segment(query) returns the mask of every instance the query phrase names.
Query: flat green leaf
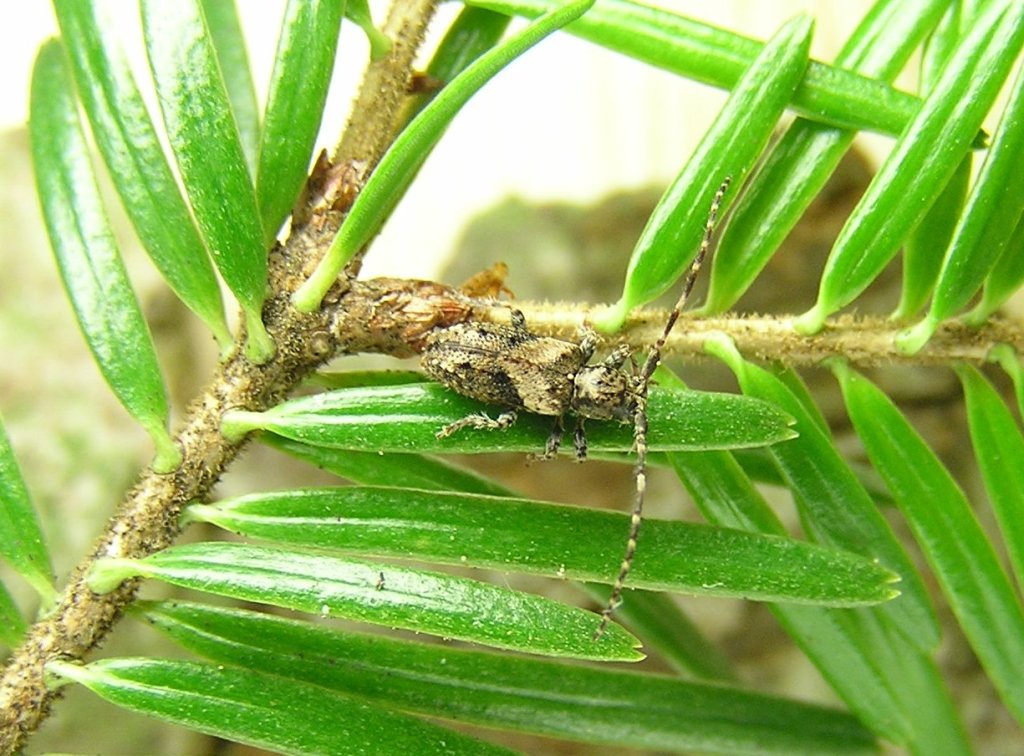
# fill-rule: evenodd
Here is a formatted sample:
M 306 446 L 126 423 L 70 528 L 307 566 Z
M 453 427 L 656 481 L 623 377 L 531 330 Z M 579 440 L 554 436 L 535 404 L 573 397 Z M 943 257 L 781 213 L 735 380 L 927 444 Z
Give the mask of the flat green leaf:
M 965 316 L 965 321 L 971 324 L 979 325 L 991 316 L 1014 294 L 1018 291 L 1024 279 L 1024 216 L 1018 222 L 1004 250 L 986 279 L 981 301 L 976 308 Z
M 336 474 L 362 484 L 412 487 L 500 496 L 513 496 L 509 490 L 471 471 L 447 463 L 440 459 L 418 455 L 385 455 L 309 446 L 270 434 L 261 434 L 261 441 Z M 656 649 L 659 656 L 686 673 L 708 679 L 734 679 L 727 660 L 700 632 L 676 604 L 665 594 L 639 590 L 630 592 L 627 602 L 616 609 L 616 616 L 619 621 L 634 629 L 636 635 L 643 638 L 648 648 Z M 607 590 L 583 586 L 600 605 L 607 604 Z
M 989 358 L 1002 368 L 1012 381 L 1016 398 L 1018 413 L 1024 414 L 1024 366 L 1020 357 L 1010 344 L 997 344 L 990 352 Z
M 359 483 L 422 488 L 502 496 L 513 496 L 510 491 L 472 472 L 433 458 L 420 455 L 382 455 L 309 446 L 270 434 L 263 434 L 260 440 L 304 460 Z M 714 645 L 707 641 L 674 602 L 666 595 L 645 591 L 632 591 L 627 602 L 617 609 L 617 619 L 635 629 L 649 647 L 657 649 L 658 654 L 679 669 L 700 677 L 719 679 L 733 679 L 728 663 Z M 587 591 L 602 605 L 607 602 L 607 590 L 594 588 Z M 339 385 L 366 385 L 345 380 L 350 374 L 333 374 Z M 395 377 L 394 371 L 384 374 L 388 377 Z
M 30 117 L 30 132 L 38 195 L 64 286 L 89 347 L 102 374 L 126 410 L 146 429 L 156 445 L 155 469 L 168 472 L 180 462 L 180 453 L 167 432 L 168 411 L 166 395 L 150 334 L 129 281 L 100 200 L 87 145 L 78 118 L 77 104 L 63 50 L 57 41 L 49 41 L 40 49 L 33 72 Z
M 948 249 L 963 210 L 973 170 L 973 153 L 968 152 L 928 211 L 906 240 L 903 250 L 903 275 L 900 301 L 892 316 L 893 320 L 904 321 L 915 316 L 927 303 L 935 288 L 944 261 L 937 251 Z
M 896 702 L 881 681 L 881 676 L 861 647 L 860 639 L 837 617 L 823 609 L 788 605 L 770 605 L 770 609 L 847 704 L 876 731 L 898 741 L 903 738 L 895 722 Z M 768 504 L 728 452 L 672 453 L 669 460 L 706 518 L 713 523 L 783 536 L 787 533 Z
M 729 220 L 729 233 L 722 236 L 714 254 L 708 295 L 702 311 L 708 313 L 723 312 L 733 305 L 753 282 L 824 186 L 853 141 L 856 131 L 798 118 L 775 144 L 736 202 Z M 909 4 L 901 0 L 886 0 L 874 4 L 837 56 L 836 65 L 863 75 L 889 82 L 897 75 L 929 29 L 936 24 L 948 5 L 944 0 L 930 0 Z M 803 87 L 809 87 L 817 64 L 812 60 Z M 875 113 L 874 104 L 866 110 Z M 796 91 L 798 99 L 803 88 Z
M 631 309 L 655 299 L 675 282 L 697 253 L 706 230 L 712 199 L 725 178 L 731 177 L 738 189 L 767 143 L 806 70 L 813 24 L 808 16 L 798 16 L 785 24 L 770 40 L 737 83 L 727 101 L 683 168 L 659 201 L 632 252 L 622 293 L 617 303 L 594 318 L 594 326 L 601 330 L 614 331 L 621 327 Z M 722 213 L 736 191 L 723 199 Z
M 884 667 L 888 684 L 898 686 L 896 691 L 903 710 L 912 721 L 913 735 L 905 744 L 910 752 L 924 754 L 958 754 L 972 756 L 976 752 L 968 738 L 962 719 L 964 715 L 945 686 L 944 671 L 939 669 L 933 657 L 908 647 L 891 629 L 889 635 L 881 639 L 882 651 L 875 651 L 875 661 Z M 885 642 L 895 638 L 891 644 Z M 873 649 L 865 649 L 870 654 Z
M 906 320 L 917 315 L 926 304 L 934 289 L 943 260 L 935 251 L 947 249 L 961 213 L 972 175 L 973 155 L 969 152 L 964 158 L 948 183 L 922 220 L 906 239 L 903 252 L 903 273 L 901 299 L 892 316 L 893 320 Z M 961 3 L 950 6 L 923 46 L 919 68 L 919 91 L 926 92 L 932 89 L 960 39 L 962 31 L 968 28 Z
M 6 587 L 0 582 L 0 643 L 12 648 L 20 644 L 28 627 L 28 625 Z
M 888 639 L 878 642 L 877 620 L 846 611 L 786 604 L 770 604 L 769 608 L 783 627 L 852 710 L 881 735 L 895 742 L 906 743 L 913 739 L 914 722 L 932 711 L 932 707 L 917 705 L 906 712 L 901 704 L 900 695 L 908 686 L 887 667 L 879 648 L 888 645 Z M 738 464 L 731 452 L 702 452 L 698 453 L 668 453 L 668 458 L 704 516 L 712 523 L 768 534 L 786 535 L 786 530 L 770 506 Z M 959 740 L 955 716 L 947 716 L 942 726 L 929 729 L 952 744 Z M 921 664 L 926 663 L 926 657 L 897 637 L 894 644 L 908 665 L 913 663 L 910 657 L 921 657 Z M 659 381 L 669 386 L 683 385 L 675 375 L 663 370 Z
M 851 708 L 879 734 L 918 753 L 971 753 L 963 726 L 930 653 L 908 641 L 906 628 L 893 628 L 884 615 L 866 609 L 849 611 L 781 604 L 768 605 L 778 621 Z M 702 512 L 711 522 L 767 533 L 786 533 L 783 525 L 734 459 L 734 453 L 706 452 L 695 454 L 667 454 Z M 794 371 L 784 370 L 778 377 L 810 416 L 803 419 L 826 428 L 809 405 L 805 388 Z M 680 383 L 674 375 L 661 375 L 661 381 L 672 387 Z
M 209 522 L 235 533 L 274 542 L 354 553 L 538 574 L 557 578 L 610 583 L 617 573 L 629 518 L 625 514 L 516 498 L 399 488 L 349 486 L 251 495 L 211 505 L 194 505 L 188 509 L 188 519 Z M 877 603 L 894 597 L 894 575 L 871 560 L 793 540 L 683 522 L 645 519 L 643 547 L 630 574 L 630 587 L 705 595 L 845 606 Z
M 725 89 L 732 89 L 763 48 L 761 42 L 660 9 L 626 0 L 598 0 L 592 11 L 567 28 L 569 32 L 652 65 Z M 792 107 L 804 116 L 835 126 L 899 134 L 916 110 L 920 101 L 883 83 L 845 70 L 811 61 L 804 81 L 795 93 Z M 512 15 L 535 17 L 555 6 L 558 0 L 472 0 L 472 4 Z
M 270 433 L 261 434 L 259 441 L 334 474 L 360 484 L 397 486 L 435 490 L 452 490 L 498 496 L 512 495 L 508 489 L 470 470 L 435 457 L 411 454 L 389 454 L 325 447 L 307 444 Z M 354 371 L 317 373 L 310 379 L 312 384 L 329 388 L 344 388 L 374 386 L 403 385 L 423 382 L 423 374 L 415 371 L 388 370 L 384 371 Z
M 41 526 L 3 425 L 0 419 L 0 556 L 17 572 L 30 583 L 45 602 L 54 595 L 54 581 L 52 565 Z
M 70 60 L 78 92 L 110 176 L 143 246 L 166 281 L 180 299 L 208 326 L 224 351 L 233 342 L 224 317 L 219 286 L 209 257 L 165 157 L 153 124 L 121 47 L 116 25 L 105 24 L 97 17 L 93 3 L 76 0 L 54 0 L 55 11 Z
M 789 367 L 777 364 L 772 366 L 772 375 L 782 383 L 792 396 L 793 399 L 801 404 L 808 422 L 814 422 L 822 432 L 826 434 L 830 432 L 828 421 L 816 403 L 813 395 L 801 376 L 797 371 Z
M 928 654 L 912 646 L 897 632 L 885 632 L 877 618 L 866 613 L 796 605 L 776 604 L 768 606 L 777 619 L 844 701 L 859 717 L 881 736 L 900 744 L 916 744 L 918 752 L 970 753 L 958 715 Z M 672 463 L 706 517 L 714 523 L 784 535 L 785 530 L 765 501 L 728 452 L 670 453 Z
M 290 212 L 307 178 L 308 166 L 321 121 L 334 64 L 342 13 L 346 3 L 335 0 L 290 0 L 286 7 L 280 31 L 264 117 L 264 124 L 260 143 L 256 187 L 266 244 L 270 244 Z
M 274 675 L 228 665 L 142 658 L 122 659 L 105 659 L 83 666 L 57 660 L 47 663 L 48 674 L 84 685 L 102 698 L 121 707 L 231 741 L 289 754 L 392 753 L 451 754 L 508 753 L 489 744 L 325 688 Z
M 182 645 L 218 662 L 262 669 L 428 716 L 489 727 L 525 731 L 595 744 L 599 748 L 618 746 L 646 749 L 712 753 L 859 753 L 873 750 L 872 735 L 846 713 L 718 685 L 699 684 L 663 676 L 564 664 L 363 636 L 249 612 L 178 603 L 143 603 L 142 616 Z
M 948 62 L 963 34 L 970 27 L 970 23 L 981 9 L 981 3 L 973 3 L 967 8 L 963 2 L 947 7 L 940 21 L 928 36 L 921 50 L 918 87 L 919 91 L 929 91 L 939 78 L 943 68 Z
M 935 615 L 922 582 L 907 554 L 870 498 L 838 453 L 831 438 L 808 413 L 804 406 L 782 382 L 764 369 L 743 360 L 732 343 L 724 338 L 708 340 L 706 350 L 724 361 L 736 375 L 745 393 L 771 402 L 796 418 L 797 439 L 773 446 L 771 451 L 792 492 L 808 536 L 816 541 L 875 558 L 902 577 L 900 599 L 879 607 L 876 611 L 888 615 L 894 627 L 903 629 L 910 641 L 926 652 L 932 651 L 939 640 L 939 631 Z
M 267 255 L 255 194 L 235 121 L 210 34 L 197 0 L 167 3 L 156 0 L 143 0 L 141 6 L 147 51 L 167 134 L 193 211 L 206 244 L 223 279 L 238 300 L 244 313 L 247 333 L 246 354 L 257 363 L 267 360 L 275 350 L 260 317 L 267 279 Z
M 269 547 L 256 547 L 232 543 L 197 543 L 173 547 L 140 560 L 106 559 L 98 561 L 90 576 L 90 585 L 98 592 L 114 589 L 123 579 L 138 575 L 205 592 L 289 608 L 323 616 L 339 617 L 529 653 L 598 660 L 636 661 L 643 657 L 635 649 L 640 643 L 618 625 L 611 625 L 599 640 L 592 639 L 600 621 L 599 615 L 540 597 L 445 574 Z
M 728 683 L 739 682 L 729 658 L 707 637 L 672 597 L 662 592 L 636 590 L 630 592 L 626 601 L 615 609 L 615 619 L 643 639 L 647 650 L 661 659 L 685 677 Z M 610 589 L 587 585 L 588 591 L 599 605 L 607 605 Z
M 993 3 L 957 47 L 940 78 L 896 144 L 845 225 L 830 254 L 820 285 L 817 304 L 793 323 L 802 334 L 821 330 L 826 317 L 852 301 L 872 282 L 934 202 L 962 160 L 1010 70 L 1024 39 L 1024 3 Z
M 382 454 L 310 445 L 272 434 L 261 434 L 260 441 L 329 472 L 359 484 L 396 486 L 434 490 L 452 490 L 498 496 L 511 495 L 507 489 L 472 471 L 433 457 L 409 454 Z
M 314 273 L 293 296 L 293 305 L 302 312 L 315 310 L 345 264 L 373 237 L 404 194 L 406 188 L 458 112 L 475 93 L 501 70 L 544 38 L 581 15 L 593 4 L 594 0 L 576 0 L 562 6 L 532 23 L 517 34 L 482 55 L 446 86 L 408 125 L 394 141 L 362 189 L 325 256 Z
M 1012 568 L 1019 585 L 1024 585 L 1024 470 L 1015 461 L 1024 459 L 1024 437 L 1011 412 L 999 394 L 976 368 L 962 365 L 957 371 L 964 388 L 967 414 L 972 441 L 987 493 L 1000 527 Z
M 745 474 L 758 484 L 780 487 L 787 486 L 784 479 L 766 448 L 745 450 L 733 450 L 731 454 Z M 848 460 L 847 464 L 854 473 L 858 480 L 879 507 L 893 505 L 891 494 L 876 471 L 868 464 Z
M 956 313 L 971 300 L 1010 241 L 1024 209 L 1024 69 L 1020 69 L 1009 95 L 1006 106 L 979 174 L 944 258 L 935 293 L 927 316 L 922 322 L 899 337 L 896 342 L 908 351 L 917 351 L 923 346 L 942 322 Z
M 850 416 L 872 462 L 886 480 L 974 650 L 1007 707 L 1019 720 L 1024 721 L 1024 690 L 1018 672 L 1024 668 L 1024 613 L 1011 585 L 963 493 L 927 445 L 887 397 L 867 380 L 843 365 L 833 367 L 840 383 Z
M 553 418 L 524 413 L 512 428 L 499 432 L 468 429 L 440 440 L 434 434 L 449 423 L 487 407 L 450 391 L 438 384 L 427 384 L 357 388 L 328 392 L 287 401 L 265 412 L 229 411 L 224 417 L 223 432 L 233 437 L 261 428 L 308 444 L 377 452 L 470 453 L 488 451 L 539 452 L 553 425 Z M 765 402 L 729 394 L 689 391 L 670 391 L 653 386 L 649 404 L 650 426 L 649 445 L 652 450 L 679 449 L 739 448 L 765 445 L 792 438 L 787 416 Z M 587 425 L 589 447 L 596 451 L 631 451 L 633 442 L 631 427 L 613 422 L 593 422 Z
M 239 138 L 250 172 L 254 175 L 260 137 L 260 127 L 258 105 L 243 34 L 235 0 L 201 0 L 202 11 L 213 45 L 238 132 Z

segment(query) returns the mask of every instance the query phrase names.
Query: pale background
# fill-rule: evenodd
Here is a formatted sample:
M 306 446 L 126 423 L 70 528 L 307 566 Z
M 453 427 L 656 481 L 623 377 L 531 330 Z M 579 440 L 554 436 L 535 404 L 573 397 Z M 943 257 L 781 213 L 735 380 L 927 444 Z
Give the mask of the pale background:
M 567 35 L 554 35 L 503 72 L 472 101 L 444 137 L 367 260 L 366 273 L 431 277 L 453 246 L 465 218 L 511 194 L 532 201 L 561 200 L 591 202 L 613 190 L 668 183 L 722 103 L 725 93 L 652 68 Z M 829 61 L 871 3 L 864 1 L 735 0 L 711 3 L 694 0 L 668 0 L 659 4 L 758 39 L 767 39 L 788 17 L 805 10 L 818 19 L 811 55 Z M 0 87 L 0 128 L 17 127 L 26 123 L 30 67 L 39 42 L 57 31 L 49 2 L 6 3 L 0 11 L 0 55 L 4 73 Z M 283 1 L 275 0 L 238 0 L 257 88 L 263 89 L 268 78 Z M 338 72 L 321 135 L 321 145 L 332 145 L 344 121 L 356 77 L 365 60 L 366 46 L 359 29 L 347 23 L 343 28 Z M 141 46 L 136 2 L 105 0 L 111 22 L 123 27 L 123 41 L 145 79 L 145 57 Z M 386 5 L 371 1 L 375 19 L 379 23 Z M 440 19 L 453 17 L 459 6 L 441 7 Z M 876 148 L 884 150 L 889 140 L 877 140 Z

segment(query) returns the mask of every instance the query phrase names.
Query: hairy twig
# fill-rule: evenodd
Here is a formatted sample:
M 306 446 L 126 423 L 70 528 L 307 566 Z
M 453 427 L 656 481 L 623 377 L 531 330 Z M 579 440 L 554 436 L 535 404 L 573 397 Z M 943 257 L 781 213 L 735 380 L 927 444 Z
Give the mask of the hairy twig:
M 852 364 L 867 367 L 885 365 L 951 365 L 960 362 L 983 364 L 991 360 L 990 352 L 999 344 L 1008 344 L 1018 353 L 1024 353 L 1024 329 L 1017 321 L 994 319 L 976 328 L 954 321 L 944 323 L 919 353 L 908 355 L 896 349 L 896 337 L 908 326 L 882 317 L 846 315 L 830 319 L 819 334 L 808 336 L 797 334 L 791 326 L 795 316 L 732 315 L 704 318 L 684 315 L 666 342 L 665 353 L 690 359 L 705 357 L 704 342 L 711 333 L 722 333 L 732 338 L 740 352 L 753 361 L 782 362 L 794 367 L 815 366 L 830 358 L 842 358 Z M 561 304 L 555 305 L 517 301 L 514 306 L 523 312 L 531 330 L 540 335 L 569 339 L 588 323 L 595 308 Z M 668 314 L 665 310 L 645 310 L 633 314 L 627 321 L 622 332 L 608 339 L 610 343 L 629 345 L 634 352 L 644 351 L 658 337 Z M 493 305 L 485 316 L 496 322 L 509 322 L 507 306 Z
M 365 178 L 373 169 L 394 137 L 399 117 L 412 77 L 413 63 L 438 0 L 396 0 L 383 27 L 383 31 L 393 42 L 387 55 L 369 64 L 364 74 L 361 90 L 353 106 L 352 117 L 334 154 L 332 163 L 357 165 L 361 178 Z

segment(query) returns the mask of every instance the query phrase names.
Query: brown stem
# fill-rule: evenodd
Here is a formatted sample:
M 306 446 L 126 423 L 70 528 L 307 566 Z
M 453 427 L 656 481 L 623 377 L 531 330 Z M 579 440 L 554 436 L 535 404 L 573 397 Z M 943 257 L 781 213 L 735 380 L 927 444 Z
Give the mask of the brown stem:
M 438 0 L 396 0 L 383 27 L 383 31 L 393 42 L 388 54 L 379 60 L 371 62 L 364 73 L 362 86 L 353 106 L 352 117 L 335 152 L 333 162 L 357 165 L 362 179 L 366 177 L 373 169 L 393 139 L 401 109 L 406 100 L 408 86 L 412 79 L 413 63 L 437 4 Z

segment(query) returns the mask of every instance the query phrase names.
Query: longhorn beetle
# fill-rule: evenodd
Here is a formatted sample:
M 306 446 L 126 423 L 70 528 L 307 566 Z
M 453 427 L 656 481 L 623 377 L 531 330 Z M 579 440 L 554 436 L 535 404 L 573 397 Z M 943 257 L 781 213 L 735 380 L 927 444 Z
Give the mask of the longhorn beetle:
M 613 610 L 619 603 L 636 551 L 646 489 L 647 403 L 650 382 L 668 337 L 686 303 L 711 242 L 719 208 L 731 179 L 726 178 L 713 198 L 699 249 L 684 279 L 682 294 L 670 314 L 662 333 L 649 352 L 641 368 L 628 374 L 621 369 L 630 355 L 628 347 L 620 346 L 599 364 L 589 364 L 599 341 L 594 332 L 586 332 L 579 343 L 536 335 L 528 329 L 522 312 L 513 308 L 510 325 L 468 322 L 440 329 L 429 336 L 420 362 L 428 375 L 459 394 L 507 408 L 494 419 L 484 414 L 469 415 L 440 429 L 436 435 L 440 440 L 464 428 L 505 429 L 515 422 L 519 409 L 556 418 L 541 459 L 556 455 L 564 433 L 564 416 L 570 413 L 575 416 L 574 444 L 578 461 L 584 460 L 587 452 L 584 424 L 586 419 L 611 420 L 634 424 L 634 445 L 637 454 L 635 497 L 626 549 L 594 639 L 603 635 Z

